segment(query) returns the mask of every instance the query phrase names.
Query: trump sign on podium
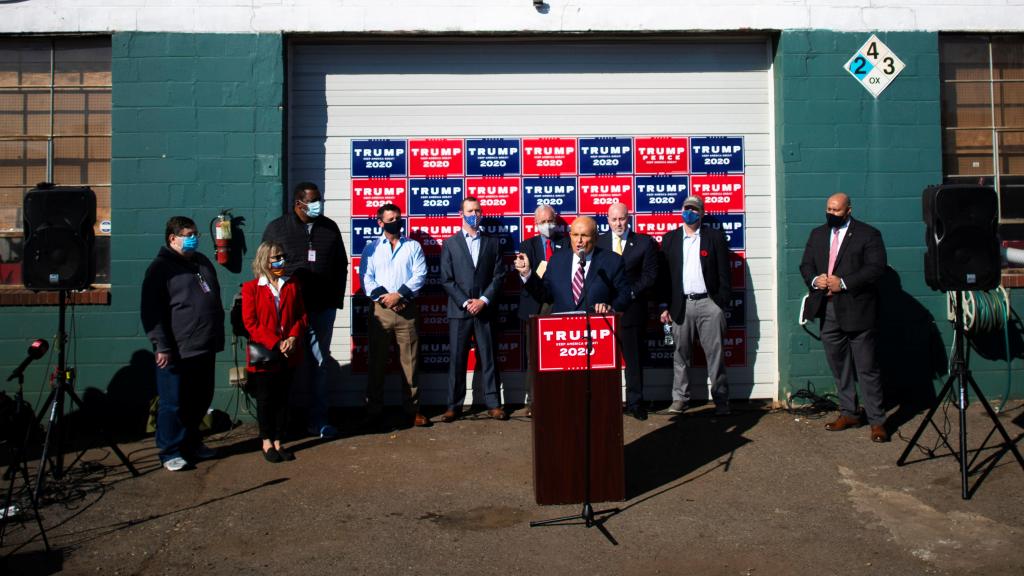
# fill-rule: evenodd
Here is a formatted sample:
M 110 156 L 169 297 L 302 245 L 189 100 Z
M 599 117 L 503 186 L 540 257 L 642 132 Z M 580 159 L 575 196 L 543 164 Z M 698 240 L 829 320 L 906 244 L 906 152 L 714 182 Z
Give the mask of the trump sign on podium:
M 587 316 L 582 314 L 544 316 L 537 319 L 537 345 L 538 371 L 544 372 L 572 370 L 601 369 L 617 369 L 618 350 L 615 335 L 617 331 L 616 315 L 591 315 L 589 319 L 590 329 L 590 339 L 587 333 Z M 588 349 L 590 358 L 588 367 Z

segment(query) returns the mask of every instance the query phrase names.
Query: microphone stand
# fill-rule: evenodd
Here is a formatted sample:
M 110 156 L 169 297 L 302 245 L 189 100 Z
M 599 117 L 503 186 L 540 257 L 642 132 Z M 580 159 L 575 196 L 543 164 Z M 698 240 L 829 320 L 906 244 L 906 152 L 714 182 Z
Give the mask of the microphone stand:
M 530 522 L 530 527 L 536 527 L 571 523 L 575 520 L 581 520 L 586 528 L 597 527 L 614 546 L 618 544 L 603 524 L 607 518 L 621 511 L 617 508 L 613 508 L 594 512 L 591 500 L 591 434 L 592 372 L 591 360 L 593 349 L 593 337 L 591 327 L 591 315 L 589 297 L 587 290 L 587 274 L 584 274 L 583 286 L 581 290 L 584 304 L 586 340 L 587 344 L 584 407 L 584 498 L 580 514 L 544 520 Z M 585 265 L 586 252 L 581 249 L 578 254 L 580 258 L 581 266 Z M 598 515 L 605 517 L 595 519 Z
M 0 547 L 3 543 L 7 524 L 15 514 L 13 500 L 15 481 L 20 473 L 30 499 L 31 505 L 39 531 L 46 553 L 51 551 L 46 532 L 40 517 L 38 500 L 35 492 L 32 488 L 28 470 L 26 454 L 26 447 L 32 428 L 26 425 L 23 432 L 17 429 L 24 420 L 25 425 L 31 422 L 33 415 L 28 415 L 28 420 L 23 413 L 23 389 L 24 377 L 23 370 L 31 360 L 30 356 L 7 380 L 16 377 L 18 382 L 18 386 L 15 396 L 15 409 L 14 420 L 16 424 L 14 434 L 22 433 L 19 443 L 13 438 L 9 439 L 10 451 L 10 462 L 7 473 L 9 480 L 3 507 L 0 511 Z

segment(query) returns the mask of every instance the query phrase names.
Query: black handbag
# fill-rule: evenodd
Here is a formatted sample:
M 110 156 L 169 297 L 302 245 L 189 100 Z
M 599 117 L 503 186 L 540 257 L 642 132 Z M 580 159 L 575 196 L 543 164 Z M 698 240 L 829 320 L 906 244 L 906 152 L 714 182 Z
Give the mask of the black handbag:
M 276 346 L 271 350 L 258 343 L 250 341 L 248 344 L 248 349 L 249 363 L 254 366 L 266 367 L 277 363 L 284 357 Z

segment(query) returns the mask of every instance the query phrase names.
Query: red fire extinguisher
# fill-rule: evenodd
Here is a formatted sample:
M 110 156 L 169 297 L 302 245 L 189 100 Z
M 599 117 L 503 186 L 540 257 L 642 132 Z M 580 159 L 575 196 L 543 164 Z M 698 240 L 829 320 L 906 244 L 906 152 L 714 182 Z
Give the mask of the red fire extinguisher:
M 226 265 L 229 261 L 231 246 L 232 235 L 231 224 L 232 218 L 230 209 L 226 209 L 221 211 L 210 223 L 211 235 L 214 239 L 216 256 L 217 262 L 222 265 Z

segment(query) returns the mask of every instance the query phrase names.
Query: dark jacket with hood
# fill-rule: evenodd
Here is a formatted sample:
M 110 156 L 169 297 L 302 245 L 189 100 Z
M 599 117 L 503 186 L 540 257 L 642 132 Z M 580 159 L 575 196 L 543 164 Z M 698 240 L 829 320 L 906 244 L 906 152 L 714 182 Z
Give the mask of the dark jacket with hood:
M 224 320 L 225 314 L 215 269 L 209 259 L 197 252 L 188 259 L 164 245 L 146 271 L 142 287 L 141 306 L 142 324 L 147 336 L 153 344 L 155 352 L 171 353 L 175 358 L 187 358 L 224 350 L 225 335 Z

